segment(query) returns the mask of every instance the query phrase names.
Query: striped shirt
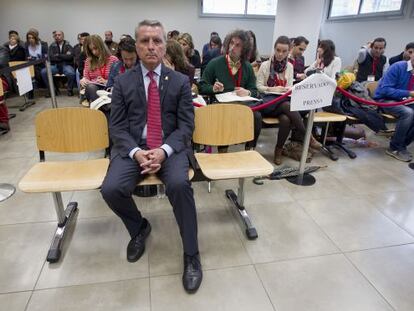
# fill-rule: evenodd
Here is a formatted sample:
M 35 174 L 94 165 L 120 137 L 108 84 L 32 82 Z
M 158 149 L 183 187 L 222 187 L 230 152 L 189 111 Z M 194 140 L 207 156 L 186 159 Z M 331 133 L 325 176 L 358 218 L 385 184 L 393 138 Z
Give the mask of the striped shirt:
M 99 78 L 97 77 L 102 77 L 103 79 L 108 80 L 110 71 L 112 64 L 118 61 L 118 58 L 112 55 L 110 55 L 107 60 L 105 65 L 99 68 L 94 69 L 96 70 L 91 70 L 90 67 L 90 58 L 89 58 L 85 61 L 85 65 L 83 75 L 87 80 L 94 82 Z

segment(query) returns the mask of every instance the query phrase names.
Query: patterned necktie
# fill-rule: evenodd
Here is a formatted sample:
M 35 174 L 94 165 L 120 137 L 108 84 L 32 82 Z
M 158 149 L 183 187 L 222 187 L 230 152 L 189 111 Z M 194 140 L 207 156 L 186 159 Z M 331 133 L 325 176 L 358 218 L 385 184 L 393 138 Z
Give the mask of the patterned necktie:
M 158 89 L 156 81 L 154 79 L 154 73 L 155 72 L 151 71 L 147 74 L 150 79 L 150 82 L 148 88 L 148 95 L 147 118 L 147 147 L 151 149 L 157 148 L 162 145 L 162 134 L 161 119 L 160 98 Z

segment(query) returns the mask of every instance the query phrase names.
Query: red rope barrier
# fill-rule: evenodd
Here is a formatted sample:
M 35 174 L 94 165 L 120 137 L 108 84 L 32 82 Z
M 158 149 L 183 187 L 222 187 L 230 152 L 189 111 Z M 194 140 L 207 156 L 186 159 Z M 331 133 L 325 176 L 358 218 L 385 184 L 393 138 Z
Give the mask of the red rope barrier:
M 350 98 L 355 101 L 369 105 L 373 105 L 383 107 L 390 107 L 408 104 L 409 103 L 414 102 L 414 98 L 411 98 L 403 101 L 386 103 L 372 101 L 361 98 L 343 89 L 344 88 L 337 87 L 337 91 L 338 91 L 345 96 Z
M 278 97 L 270 101 L 259 105 L 251 108 L 253 112 L 254 111 L 261 110 L 280 101 L 284 99 L 290 95 L 291 94 L 291 90 L 289 90 L 289 91 Z
M 352 99 L 352 100 L 365 104 L 369 105 L 373 105 L 381 107 L 392 107 L 396 106 L 403 105 L 414 102 L 414 98 L 411 98 L 403 101 L 397 102 L 388 102 L 390 103 L 377 102 L 361 98 L 347 91 L 340 87 L 337 87 L 336 90 L 345 96 Z M 268 102 L 259 105 L 254 107 L 251 107 L 252 111 L 256 111 L 261 110 L 268 107 L 269 106 L 273 105 L 289 96 L 291 94 L 291 90 L 282 95 Z M 204 106 L 193 101 L 193 105 L 196 107 L 204 107 Z

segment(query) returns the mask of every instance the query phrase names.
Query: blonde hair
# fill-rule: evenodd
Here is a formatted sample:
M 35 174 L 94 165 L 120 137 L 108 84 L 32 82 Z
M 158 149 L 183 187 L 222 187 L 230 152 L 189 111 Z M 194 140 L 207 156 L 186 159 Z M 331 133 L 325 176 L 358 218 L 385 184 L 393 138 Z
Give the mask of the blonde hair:
M 177 39 L 178 42 L 182 41 L 186 42 L 189 47 L 189 49 L 186 56 L 189 57 L 191 57 L 194 53 L 194 46 L 192 36 L 188 33 L 183 33 L 179 35 Z
M 95 70 L 102 67 L 106 64 L 107 60 L 111 54 L 102 39 L 99 35 L 92 35 L 86 37 L 84 43 L 84 48 L 86 55 L 90 62 L 90 66 L 91 70 Z M 90 48 L 90 45 L 94 45 L 97 49 L 99 51 L 99 55 L 95 56 Z

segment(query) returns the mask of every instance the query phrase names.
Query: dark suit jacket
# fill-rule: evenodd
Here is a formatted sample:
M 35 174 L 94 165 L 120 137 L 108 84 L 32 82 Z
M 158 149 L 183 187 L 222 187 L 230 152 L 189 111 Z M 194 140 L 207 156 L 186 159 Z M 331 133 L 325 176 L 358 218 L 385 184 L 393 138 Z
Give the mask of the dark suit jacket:
M 131 150 L 136 147 L 145 148 L 145 141 L 141 138 L 143 130 L 147 121 L 147 103 L 142 72 L 139 64 L 132 69 L 121 75 L 116 78 L 112 94 L 111 112 L 110 119 L 110 134 L 114 145 L 111 152 L 111 156 L 114 157 L 119 154 L 123 157 L 128 157 Z M 162 65 L 161 74 L 159 82 L 163 136 L 163 143 L 167 144 L 174 149 L 174 152 L 180 152 L 189 148 L 194 126 L 194 111 L 189 81 L 187 76 L 172 70 Z

